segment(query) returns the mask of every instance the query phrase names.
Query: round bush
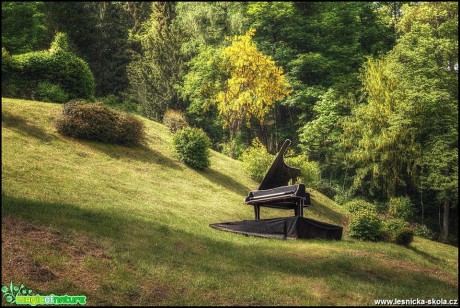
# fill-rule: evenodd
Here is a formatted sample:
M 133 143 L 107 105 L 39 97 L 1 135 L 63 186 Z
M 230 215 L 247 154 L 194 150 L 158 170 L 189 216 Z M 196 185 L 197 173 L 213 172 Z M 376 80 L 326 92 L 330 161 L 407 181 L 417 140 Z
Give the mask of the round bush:
M 55 126 L 59 133 L 67 136 L 113 144 L 113 143 L 127 145 L 131 145 L 140 144 L 144 139 L 144 126 L 141 121 L 130 115 L 112 110 L 100 103 L 94 103 L 88 104 L 81 101 L 73 101 L 64 105 L 62 113 L 55 121 Z
M 350 221 L 350 235 L 355 238 L 368 241 L 379 241 L 383 239 L 382 221 L 376 213 L 375 211 L 361 210 L 354 213 Z
M 344 204 L 344 207 L 351 213 L 357 213 L 358 211 L 365 210 L 369 211 L 374 212 L 376 213 L 376 209 L 374 205 L 362 199 L 354 199 Z
M 274 155 L 269 154 L 264 146 L 257 138 L 252 141 L 252 146 L 243 151 L 241 158 L 243 162 L 243 166 L 249 173 L 252 178 L 257 181 L 261 181 L 274 160 Z
M 396 233 L 394 239 L 397 244 L 407 246 L 413 241 L 414 235 L 414 231 L 409 228 L 401 228 L 403 229 L 399 229 Z
M 409 227 L 409 223 L 401 219 L 396 218 L 398 219 L 390 219 L 383 222 L 383 229 L 386 236 L 387 240 L 392 241 L 394 241 L 397 234 L 400 230 L 404 229 Z
M 194 168 L 199 169 L 203 169 L 207 168 L 210 164 L 210 152 L 211 142 L 209 138 L 202 129 L 194 128 L 190 127 L 186 127 L 176 132 L 173 138 L 174 147 L 180 161 Z
M 321 179 L 316 188 L 316 190 L 317 190 L 329 198 L 335 200 L 337 203 L 342 204 L 345 202 L 338 202 L 336 198 L 337 195 L 339 190 L 336 185 L 333 184 L 326 180 L 325 182 L 324 178 L 322 181 Z M 347 202 L 349 200 L 348 198 Z
M 163 117 L 163 124 L 168 127 L 171 132 L 174 133 L 181 129 L 182 129 L 188 126 L 187 120 L 182 112 L 177 110 L 167 109 L 164 114 Z

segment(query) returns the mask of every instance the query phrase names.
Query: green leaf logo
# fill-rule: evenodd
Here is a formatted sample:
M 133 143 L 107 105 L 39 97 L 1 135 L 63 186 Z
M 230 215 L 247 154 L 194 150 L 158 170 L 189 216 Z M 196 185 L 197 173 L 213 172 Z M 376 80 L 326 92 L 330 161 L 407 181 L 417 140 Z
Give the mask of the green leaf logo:
M 33 290 L 28 289 L 22 284 L 18 287 L 19 286 L 14 286 L 12 282 L 10 282 L 10 286 L 3 286 L 1 290 L 2 290 L 3 296 L 8 303 L 16 303 L 16 297 L 22 295 L 30 295 L 32 291 Z

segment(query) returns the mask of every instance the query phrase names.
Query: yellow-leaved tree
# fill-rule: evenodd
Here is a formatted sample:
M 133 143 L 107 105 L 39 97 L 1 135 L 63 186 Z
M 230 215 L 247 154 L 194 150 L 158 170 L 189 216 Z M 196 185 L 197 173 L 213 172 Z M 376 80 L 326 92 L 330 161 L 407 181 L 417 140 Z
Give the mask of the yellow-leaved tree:
M 275 62 L 270 57 L 259 52 L 256 45 L 252 39 L 255 33 L 255 29 L 251 29 L 244 35 L 232 37 L 230 45 L 222 50 L 222 66 L 227 78 L 214 101 L 220 114 L 224 120 L 224 127 L 228 128 L 230 132 L 230 139 L 232 140 L 236 133 L 241 127 L 245 120 L 249 127 L 251 116 L 259 121 L 261 125 L 265 124 L 266 115 L 272 110 L 276 102 L 281 100 L 289 95 L 291 91 L 289 83 L 285 79 L 283 71 L 281 67 L 276 66 Z M 230 150 L 233 157 L 233 145 Z

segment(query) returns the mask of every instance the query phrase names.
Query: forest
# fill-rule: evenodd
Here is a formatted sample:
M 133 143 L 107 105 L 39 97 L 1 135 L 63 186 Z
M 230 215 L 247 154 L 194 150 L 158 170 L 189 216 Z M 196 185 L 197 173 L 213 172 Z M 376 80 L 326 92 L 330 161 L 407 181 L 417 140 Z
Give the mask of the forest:
M 261 178 L 285 139 L 293 140 L 288 163 L 301 167 L 306 185 L 315 188 L 342 205 L 359 200 L 374 208 L 380 213 L 405 220 L 414 228 L 441 242 L 458 246 L 458 2 L 114 2 L 12 2 L 2 1 L 2 96 L 64 103 L 72 99 L 86 99 L 162 122 L 168 113 L 184 118 L 188 125 L 202 129 L 211 140 L 213 149 L 244 163 L 256 180 Z M 66 77 L 62 78 L 62 63 L 73 63 Z M 53 70 L 44 70 L 41 65 L 53 66 Z

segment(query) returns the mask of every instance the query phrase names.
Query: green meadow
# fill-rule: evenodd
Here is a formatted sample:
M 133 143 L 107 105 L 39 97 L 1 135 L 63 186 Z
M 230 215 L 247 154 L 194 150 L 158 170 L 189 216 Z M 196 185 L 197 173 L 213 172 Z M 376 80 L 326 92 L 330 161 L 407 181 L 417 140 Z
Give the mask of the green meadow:
M 345 226 L 344 238 L 340 241 L 267 239 L 220 231 L 209 227 L 213 223 L 253 219 L 253 209 L 242 202 L 248 192 L 259 186 L 244 170 L 240 162 L 213 151 L 210 168 L 204 171 L 193 170 L 179 162 L 172 147 L 172 134 L 161 124 L 139 117 L 145 123 L 147 138 L 144 145 L 135 147 L 111 145 L 60 136 L 53 126 L 53 121 L 61 111 L 62 105 L 43 102 L 2 98 L 2 285 L 21 284 L 41 295 L 86 295 L 88 305 L 372 305 L 375 299 L 458 299 L 458 248 L 416 237 L 409 247 L 388 243 L 364 242 L 350 238 L 347 231 L 348 215 L 346 211 L 318 191 L 310 190 L 313 205 L 304 212 L 305 217 Z M 292 216 L 293 212 L 262 208 L 261 218 Z

